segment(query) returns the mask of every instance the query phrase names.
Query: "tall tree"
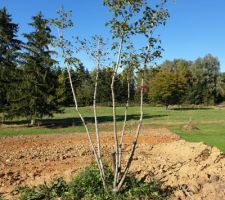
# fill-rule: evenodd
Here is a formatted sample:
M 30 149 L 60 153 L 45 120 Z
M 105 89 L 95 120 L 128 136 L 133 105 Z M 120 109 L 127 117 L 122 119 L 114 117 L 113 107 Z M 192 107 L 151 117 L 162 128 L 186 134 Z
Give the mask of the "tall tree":
M 23 79 L 24 79 L 18 92 L 18 95 L 21 94 L 17 100 L 15 104 L 15 110 L 17 111 L 17 115 L 22 115 L 27 117 L 31 119 L 31 124 L 34 124 L 36 119 L 41 118 L 45 115 L 52 116 L 54 111 L 58 111 L 57 99 L 55 97 L 55 90 L 54 81 L 55 77 L 53 71 L 53 67 L 56 62 L 51 56 L 54 52 L 50 51 L 50 45 L 52 41 L 53 37 L 51 34 L 51 30 L 48 25 L 48 20 L 43 17 L 42 12 L 33 17 L 33 22 L 29 24 L 34 28 L 34 31 L 28 34 L 23 34 L 27 40 L 26 47 L 26 51 L 23 57 Z
M 167 70 L 175 74 L 176 74 L 177 77 L 182 77 L 182 79 L 184 80 L 186 87 L 185 92 L 186 93 L 179 97 L 179 101 L 177 103 L 181 103 L 179 102 L 186 103 L 193 103 L 193 83 L 194 79 L 192 69 L 192 62 L 184 60 L 185 59 L 176 59 L 172 61 L 170 61 L 166 60 L 164 63 L 159 66 L 159 69 L 162 69 Z M 174 101 L 176 102 L 176 100 Z
M 75 78 L 73 79 L 73 83 L 77 96 L 77 100 L 79 104 L 79 105 L 83 106 L 87 105 L 91 105 L 93 101 L 93 95 L 94 83 L 91 78 L 89 71 L 80 63 L 77 67 L 75 71 Z
M 64 73 L 63 69 L 62 69 L 59 67 L 57 67 L 54 71 L 56 79 L 54 84 L 56 88 L 55 94 L 57 99 L 57 103 L 61 106 L 67 106 L 66 103 L 67 97 L 66 78 L 66 77 Z
M 110 88 L 112 73 L 112 69 L 108 67 L 106 67 L 101 69 L 100 68 L 99 73 L 98 90 L 102 92 L 97 93 L 97 102 L 104 103 L 109 103 L 107 104 L 111 105 L 111 92 Z
M 172 105 L 181 103 L 182 97 L 184 96 L 186 89 L 186 81 L 183 75 L 172 71 L 167 69 L 168 68 L 163 68 L 158 72 L 150 82 L 149 85 L 149 94 L 150 98 L 153 102 L 161 104 L 166 106 L 167 107 L 170 105 Z
M 198 103 L 203 103 L 207 105 L 212 105 L 216 103 L 216 100 L 219 95 L 219 76 L 220 64 L 217 58 L 209 54 L 204 57 L 205 58 L 200 58 L 196 60 L 193 66 L 193 71 L 195 80 L 194 81 L 193 89 L 194 93 L 193 95 L 195 99 L 195 103 L 200 104 Z
M 218 83 L 219 81 L 218 87 L 219 95 L 217 99 L 218 104 L 219 103 L 223 101 L 225 101 L 225 73 L 223 72 L 221 73 L 220 74 L 219 79 Z
M 20 42 L 17 38 L 16 40 L 18 29 L 18 25 L 12 22 L 11 14 L 10 16 L 5 8 L 1 9 L 0 10 L 0 112 L 6 112 L 8 109 L 10 98 L 10 93 L 13 91 L 10 91 L 13 85 L 17 82 L 16 69 L 19 56 L 19 52 L 21 45 L 21 40 Z

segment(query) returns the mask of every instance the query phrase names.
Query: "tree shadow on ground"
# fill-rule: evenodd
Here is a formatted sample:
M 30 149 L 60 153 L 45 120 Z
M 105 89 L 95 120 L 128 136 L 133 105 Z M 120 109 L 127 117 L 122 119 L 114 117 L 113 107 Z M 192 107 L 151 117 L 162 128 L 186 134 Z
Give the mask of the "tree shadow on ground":
M 74 117 L 76 118 L 72 118 L 54 119 L 49 119 L 37 120 L 37 125 L 38 123 L 40 127 L 49 128 L 64 128 L 72 126 L 81 126 L 82 124 L 82 122 L 79 117 Z M 98 116 L 98 123 L 108 123 L 113 122 L 113 120 L 112 116 Z M 22 120 L 20 121 L 9 121 L 5 122 L 5 124 L 10 125 L 24 125 L 29 124 L 29 121 L 27 120 Z M 141 116 L 137 114 L 133 114 L 131 115 L 127 115 L 127 121 L 133 120 L 138 121 L 140 117 Z M 144 114 L 143 119 L 157 118 L 169 116 L 167 115 L 150 115 Z M 94 117 L 84 117 L 85 122 L 88 124 L 94 124 L 95 120 L 94 121 Z M 123 122 L 124 120 L 124 115 L 117 115 L 117 122 Z
M 169 110 L 183 111 L 184 111 L 188 110 L 186 111 L 191 110 L 210 110 L 213 108 L 207 107 L 201 107 L 197 108 L 185 107 L 181 108 L 183 107 L 179 108 L 169 108 Z

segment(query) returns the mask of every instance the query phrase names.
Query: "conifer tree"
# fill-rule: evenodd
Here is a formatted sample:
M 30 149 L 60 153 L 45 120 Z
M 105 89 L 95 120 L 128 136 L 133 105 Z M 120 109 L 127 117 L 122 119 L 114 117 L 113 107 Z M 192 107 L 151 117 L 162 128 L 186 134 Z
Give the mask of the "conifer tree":
M 21 44 L 21 40 L 20 42 L 17 38 L 16 40 L 18 29 L 18 25 L 12 22 L 11 14 L 10 16 L 5 8 L 1 8 L 3 9 L 0 9 L 0 113 L 2 112 L 3 113 L 7 111 L 9 107 L 10 93 L 12 92 L 10 88 L 11 88 L 16 81 L 16 71 L 17 63 L 19 56 L 19 52 Z
M 40 13 L 33 17 L 33 21 L 30 25 L 33 27 L 34 31 L 28 34 L 23 34 L 27 40 L 26 47 L 26 51 L 23 57 L 23 82 L 18 92 L 20 96 L 19 100 L 17 102 L 15 110 L 17 110 L 17 114 L 25 116 L 31 120 L 32 126 L 37 118 L 41 119 L 45 115 L 52 116 L 54 111 L 59 111 L 57 100 L 55 96 L 56 88 L 54 84 L 55 78 L 53 68 L 56 62 L 52 57 L 53 51 L 50 50 L 50 45 L 53 38 L 51 34 L 51 30 L 48 25 L 48 20 L 43 17 L 42 13 Z
M 55 81 L 56 92 L 55 95 L 57 99 L 58 104 L 61 106 L 66 106 L 66 78 L 65 74 L 63 72 L 63 68 L 62 70 L 59 66 L 55 71 L 56 80 Z

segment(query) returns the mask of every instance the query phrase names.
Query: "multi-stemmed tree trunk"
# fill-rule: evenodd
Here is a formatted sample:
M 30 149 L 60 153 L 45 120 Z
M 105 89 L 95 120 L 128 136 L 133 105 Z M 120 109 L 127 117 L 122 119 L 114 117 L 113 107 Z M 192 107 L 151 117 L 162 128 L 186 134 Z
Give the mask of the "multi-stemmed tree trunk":
M 113 113 L 113 119 L 114 137 L 114 145 L 115 153 L 114 151 L 115 159 L 115 164 L 113 163 L 114 167 L 115 165 L 114 180 L 113 187 L 116 187 L 117 182 L 118 178 L 119 170 L 119 150 L 118 135 L 117 131 L 116 116 L 116 110 L 115 93 L 114 88 L 115 80 L 115 76 L 116 78 L 118 68 L 120 64 L 122 50 L 123 44 L 123 38 L 121 38 L 120 42 L 119 47 L 116 64 L 115 64 L 112 77 L 111 88 L 112 99 Z
M 108 6 L 114 15 L 108 24 L 111 28 L 111 32 L 113 33 L 113 38 L 118 40 L 117 44 L 114 43 L 112 49 L 117 49 L 116 56 L 117 54 L 116 62 L 113 63 L 113 69 L 111 85 L 112 105 L 113 126 L 114 132 L 114 150 L 113 155 L 114 175 L 114 179 L 112 188 L 114 192 L 120 191 L 127 175 L 133 159 L 143 119 L 143 104 L 144 82 L 144 73 L 150 62 L 161 55 L 160 54 L 161 47 L 156 45 L 158 40 L 152 37 L 153 31 L 159 24 L 164 24 L 168 14 L 167 10 L 162 9 L 165 1 L 163 0 L 161 6 L 157 5 L 155 9 L 150 8 L 147 1 L 123 0 L 124 1 L 105 0 L 104 5 Z M 122 170 L 122 153 L 123 139 L 125 131 L 127 118 L 127 111 L 129 106 L 130 90 L 130 84 L 128 79 L 127 102 L 125 107 L 124 120 L 120 137 L 120 141 L 117 128 L 116 111 L 115 81 L 117 74 L 118 68 L 123 66 L 121 60 L 124 50 L 129 52 L 130 44 L 130 37 L 134 35 L 143 35 L 147 40 L 147 44 L 139 54 L 138 56 L 138 61 L 135 66 L 137 71 L 141 72 L 142 76 L 141 75 L 140 110 L 140 117 L 136 132 L 135 132 L 127 162 L 126 161 L 124 170 Z M 82 42 L 84 49 L 86 49 L 88 54 L 96 61 L 96 74 L 93 101 L 94 116 L 95 120 L 96 144 L 95 146 L 90 133 L 90 132 L 84 119 L 79 109 L 76 95 L 72 81 L 70 70 L 71 66 L 76 66 L 77 59 L 73 57 L 74 51 L 70 42 L 64 38 L 64 30 L 73 26 L 72 22 L 69 18 L 72 13 L 66 13 L 63 9 L 58 12 L 60 18 L 52 20 L 52 24 L 56 26 L 59 34 L 55 44 L 61 50 L 63 61 L 67 68 L 69 78 L 74 101 L 75 108 L 79 115 L 85 128 L 87 134 L 91 149 L 95 157 L 96 162 L 99 169 L 104 189 L 107 190 L 106 179 L 102 159 L 98 125 L 96 107 L 96 99 L 98 87 L 98 80 L 100 64 L 101 50 L 99 46 L 101 40 L 97 40 L 97 46 L 96 51 L 91 48 L 94 46 L 88 46 L 83 42 Z M 143 15 L 136 21 L 136 14 L 140 14 L 141 10 Z
M 100 173 L 103 184 L 104 189 L 108 189 L 106 187 L 105 179 L 104 170 L 101 157 L 100 150 L 100 144 L 98 130 L 96 127 L 96 134 L 98 145 L 99 150 L 100 151 L 96 152 L 93 141 L 90 134 L 89 130 L 85 121 L 79 109 L 76 96 L 73 85 L 70 72 L 70 67 L 65 62 L 68 72 L 68 74 L 70 83 L 73 96 L 75 108 L 79 115 L 80 119 L 81 119 L 86 131 L 91 148 L 92 152 L 93 151 L 96 161 L 97 164 L 100 171 Z M 97 85 L 95 90 L 97 91 Z M 95 106 L 95 101 L 94 104 Z M 94 95 L 95 97 L 95 94 Z M 96 118 L 96 115 L 95 116 Z
M 95 82 L 95 86 L 93 98 L 93 103 L 95 120 L 96 134 L 97 143 L 98 151 L 96 151 L 91 135 L 84 118 L 81 113 L 78 106 L 77 97 L 74 88 L 71 75 L 71 66 L 76 66 L 77 60 L 72 57 L 73 51 L 71 47 L 72 46 L 70 42 L 64 38 L 64 34 L 63 33 L 64 29 L 72 27 L 73 25 L 72 21 L 69 18 L 71 13 L 67 13 L 65 12 L 63 6 L 58 12 L 60 18 L 58 19 L 54 19 L 53 18 L 52 23 L 58 30 L 59 35 L 57 40 L 55 40 L 55 46 L 61 49 L 62 57 L 68 73 L 71 89 L 73 95 L 74 105 L 77 112 L 82 122 L 89 140 L 90 147 L 95 157 L 96 162 L 99 169 L 104 189 L 107 190 L 107 188 L 105 178 L 104 168 L 102 160 L 101 153 L 99 135 L 98 124 L 97 120 L 96 107 L 96 100 L 98 81 L 98 75 L 100 64 L 100 56 L 102 55 L 97 54 L 96 57 L 96 70 L 97 70 Z M 99 49 L 97 49 L 97 52 L 99 52 Z M 100 40 L 97 41 L 100 42 Z
M 117 47 L 117 59 L 115 63 L 113 73 L 111 87 L 113 111 L 114 142 L 114 146 L 115 152 L 113 153 L 114 157 L 115 167 L 114 180 L 113 187 L 113 191 L 118 192 L 121 188 L 127 175 L 130 166 L 132 162 L 141 128 L 143 117 L 143 103 L 144 81 L 144 69 L 148 67 L 149 63 L 156 57 L 160 56 L 161 46 L 156 46 L 157 40 L 152 37 L 155 28 L 160 24 L 164 24 L 165 20 L 168 15 L 167 11 L 163 9 L 164 2 L 163 0 L 159 6 L 158 4 L 154 10 L 149 7 L 147 1 L 135 1 L 125 0 L 121 1 L 105 0 L 104 3 L 109 9 L 113 14 L 112 19 L 107 23 L 110 27 L 113 35 L 112 39 L 116 39 L 117 43 L 118 44 L 112 47 Z M 131 37 L 135 35 L 137 36 L 143 35 L 147 40 L 147 44 L 139 54 L 139 61 L 136 66 L 137 70 L 141 71 L 142 76 L 141 81 L 140 113 L 140 117 L 138 125 L 132 144 L 128 159 L 125 164 L 125 168 L 126 169 L 122 170 L 121 165 L 122 151 L 122 147 L 123 137 L 126 125 L 126 120 L 127 110 L 129 103 L 130 92 L 128 87 L 128 97 L 126 106 L 123 126 L 121 134 L 120 143 L 118 140 L 118 134 L 116 118 L 116 107 L 114 87 L 115 77 L 116 77 L 118 68 L 123 66 L 123 63 L 121 63 L 121 57 L 123 53 L 130 50 Z M 141 16 L 139 19 L 135 18 L 139 15 Z M 152 50 L 152 56 L 150 51 L 150 47 Z

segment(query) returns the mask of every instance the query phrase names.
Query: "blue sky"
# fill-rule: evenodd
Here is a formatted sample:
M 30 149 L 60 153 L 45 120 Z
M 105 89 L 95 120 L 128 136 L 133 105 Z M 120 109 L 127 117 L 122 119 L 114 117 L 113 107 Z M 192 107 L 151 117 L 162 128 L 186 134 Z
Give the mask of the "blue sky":
M 173 0 L 169 0 L 167 7 L 169 10 L 171 16 L 168 21 L 166 26 L 160 29 L 162 45 L 165 50 L 163 54 L 163 58 L 160 62 L 166 59 L 183 58 L 191 60 L 194 60 L 199 57 L 202 57 L 208 53 L 218 57 L 221 64 L 221 71 L 225 71 L 225 14 L 224 10 L 225 6 L 225 0 L 178 0 L 174 5 Z M 14 22 L 19 23 L 20 29 L 20 33 L 29 32 L 31 28 L 26 24 L 31 21 L 31 17 L 41 11 L 43 12 L 46 17 L 51 17 L 55 15 L 56 11 L 63 4 L 65 8 L 73 11 L 73 19 L 76 27 L 68 34 L 73 35 L 77 35 L 87 38 L 95 34 L 100 34 L 106 37 L 110 38 L 108 30 L 104 25 L 107 20 L 110 16 L 106 8 L 102 6 L 102 0 L 0 0 L 0 7 L 6 6 L 10 14 L 12 14 Z M 86 65 L 91 65 L 91 62 L 86 60 Z M 90 68 L 93 66 L 87 66 Z

